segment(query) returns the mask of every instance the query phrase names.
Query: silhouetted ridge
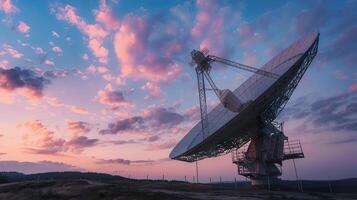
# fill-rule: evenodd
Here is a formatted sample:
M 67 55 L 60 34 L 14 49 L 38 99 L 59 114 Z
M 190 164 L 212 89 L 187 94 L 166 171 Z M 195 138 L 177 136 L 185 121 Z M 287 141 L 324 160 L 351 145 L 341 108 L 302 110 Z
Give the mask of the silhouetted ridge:
M 0 183 L 13 182 L 21 181 L 34 180 L 66 180 L 81 179 L 94 180 L 105 181 L 118 180 L 122 180 L 126 179 L 126 178 L 119 176 L 115 176 L 108 174 L 103 173 L 87 172 L 83 172 L 68 171 L 64 172 L 51 172 L 43 173 L 29 174 L 27 175 L 22 173 L 14 172 L 0 172 Z

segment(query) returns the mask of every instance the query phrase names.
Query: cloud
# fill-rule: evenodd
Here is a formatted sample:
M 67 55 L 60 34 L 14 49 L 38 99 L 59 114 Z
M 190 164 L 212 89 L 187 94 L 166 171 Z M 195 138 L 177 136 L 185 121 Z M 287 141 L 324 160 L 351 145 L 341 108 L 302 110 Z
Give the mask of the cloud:
M 72 151 L 78 153 L 82 152 L 84 149 L 85 148 L 91 147 L 95 146 L 98 142 L 100 140 L 96 139 L 89 139 L 88 137 L 84 136 L 75 136 L 67 142 L 66 141 L 66 146 Z
M 147 90 L 149 91 L 149 95 L 147 95 L 143 98 L 145 99 L 148 99 L 157 98 L 161 96 L 161 91 L 160 87 L 155 84 L 152 82 L 148 82 L 140 88 L 143 90 Z
M 160 140 L 160 137 L 158 135 L 155 135 L 145 138 L 145 141 L 152 142 L 154 142 Z
M 51 60 L 47 59 L 45 60 L 44 60 L 43 64 L 50 65 L 54 65 L 54 62 Z
M 199 48 L 201 49 L 208 48 L 212 54 L 220 55 L 224 57 L 230 57 L 233 53 L 236 45 L 235 40 L 232 33 L 232 26 L 237 24 L 240 19 L 240 12 L 238 8 L 233 5 L 224 5 L 213 1 L 197 0 L 196 4 L 198 11 L 195 19 L 195 23 L 191 30 L 192 37 L 197 41 L 200 41 Z
M 4 51 L 0 52 L 0 56 L 2 54 L 7 54 L 14 58 L 19 59 L 23 57 L 24 55 L 17 50 L 12 47 L 12 46 L 7 44 L 3 44 L 3 50 Z
M 84 55 L 83 53 L 82 59 L 84 60 L 88 60 L 89 58 L 88 54 L 86 52 Z
M 18 30 L 23 33 L 28 33 L 30 29 L 30 28 L 25 22 L 21 21 L 20 21 L 17 27 Z
M 341 80 L 348 80 L 349 78 L 349 76 L 342 70 L 335 70 L 333 73 L 333 75 L 336 79 Z
M 86 122 L 80 121 L 68 121 L 67 124 L 68 129 L 74 134 L 76 135 L 80 134 L 84 134 L 90 132 L 92 127 L 90 126 L 92 125 Z
M 59 38 L 60 36 L 57 32 L 52 30 L 51 33 L 53 37 Z
M 128 118 L 120 120 L 115 121 L 117 122 L 110 123 L 108 124 L 107 129 L 103 129 L 98 132 L 101 134 L 115 134 L 120 133 L 126 131 L 134 130 L 140 128 L 143 123 L 143 118 L 138 116 L 136 116 L 134 117 Z
M 108 72 L 108 68 L 104 66 L 95 66 L 92 64 L 87 68 L 87 72 L 91 73 L 93 74 L 98 73 L 102 74 Z
M 326 4 L 323 2 L 319 2 L 317 5 L 310 9 L 305 9 L 300 12 L 295 16 L 294 20 L 295 20 L 294 24 L 294 28 L 295 32 L 297 32 L 302 35 L 304 35 L 308 33 L 316 30 L 324 26 L 329 20 L 333 15 L 331 14 L 327 8 Z
M 33 153 L 40 154 L 54 154 L 66 151 L 68 149 L 65 145 L 66 141 L 65 140 L 60 138 L 56 138 L 53 131 L 51 131 L 46 127 L 43 125 L 41 121 L 37 120 L 31 120 L 26 122 L 23 126 L 27 129 L 27 131 L 23 136 L 23 140 L 25 144 L 31 146 L 28 150 Z
M 73 105 L 67 104 L 64 103 L 58 100 L 57 98 L 53 97 L 46 97 L 46 99 L 45 99 L 48 105 L 55 107 L 62 107 L 66 108 L 70 111 L 74 113 L 80 114 L 84 115 L 89 114 L 89 111 L 85 108 Z
M 67 5 L 63 7 L 57 7 L 54 11 L 58 20 L 62 20 L 67 22 L 75 26 L 84 34 L 88 37 L 88 48 L 92 51 L 93 55 L 97 57 L 101 63 L 107 63 L 108 51 L 103 45 L 103 40 L 109 33 L 100 26 L 101 25 L 95 24 L 89 24 L 77 14 L 76 8 L 70 5 Z
M 264 38 L 263 34 L 260 33 L 256 31 L 254 25 L 246 22 L 240 24 L 236 31 L 239 35 L 239 38 L 241 46 L 244 47 L 251 45 L 253 45 L 263 40 Z
M 49 78 L 53 79 L 51 78 L 66 77 L 69 75 L 69 71 L 67 70 L 45 70 L 47 71 L 42 71 L 41 74 L 43 77 Z
M 102 41 L 99 39 L 90 39 L 89 42 L 88 46 L 92 51 L 95 56 L 99 58 L 99 61 L 103 63 L 107 63 L 108 50 L 104 47 L 102 45 Z
M 200 120 L 201 116 L 200 115 L 200 107 L 198 106 L 194 106 L 192 107 L 191 107 L 187 109 L 184 111 L 184 115 L 185 119 L 191 120 L 194 121 Z
M 120 22 L 117 17 L 113 15 L 112 9 L 106 4 L 106 0 L 101 0 L 100 3 L 100 7 L 98 11 L 96 11 L 96 21 L 104 25 L 107 30 L 115 30 L 119 28 L 120 26 Z
M 58 54 L 62 53 L 62 49 L 60 47 L 56 46 L 54 46 L 53 48 L 52 46 L 52 51 Z
M 248 65 L 256 65 L 258 64 L 259 56 L 257 52 L 253 51 L 249 51 L 247 52 L 246 52 L 242 55 L 244 55 L 244 63 Z
M 355 138 L 350 138 L 334 141 L 329 144 L 342 144 L 353 143 L 357 142 L 357 137 Z
M 153 150 L 153 151 L 157 150 L 161 150 L 173 148 L 177 143 L 177 141 L 166 141 L 166 142 L 154 144 L 152 144 L 146 149 L 149 150 Z
M 183 121 L 184 117 L 173 110 L 169 108 L 157 107 L 153 108 L 144 110 L 144 112 L 143 116 L 149 121 L 150 125 L 154 126 L 155 127 L 171 127 L 179 124 Z
M 356 41 L 357 39 L 357 25 L 354 25 L 341 32 L 336 38 L 326 49 L 326 50 L 322 52 L 322 59 L 329 60 L 329 62 L 331 58 L 337 57 L 351 67 L 355 66 L 355 63 L 357 63 L 357 47 L 350 41 Z
M 23 141 L 25 145 L 30 147 L 26 149 L 31 153 L 40 154 L 52 154 L 52 155 L 61 153 L 65 152 L 69 152 L 80 153 L 86 148 L 95 146 L 99 140 L 97 139 L 90 139 L 85 136 L 76 136 L 76 135 L 67 141 L 64 139 L 56 137 L 54 132 L 50 130 L 39 120 L 30 120 L 23 124 L 23 126 L 27 130 L 25 134 L 23 134 Z M 79 127 L 74 127 L 77 128 L 77 132 Z
M 115 159 L 99 159 L 94 163 L 101 164 L 113 164 L 128 165 L 130 164 L 130 160 L 122 159 L 123 158 L 119 158 Z
M 7 14 L 19 12 L 19 9 L 15 6 L 13 4 L 11 0 L 1 0 L 0 3 L 0 10 L 4 11 Z
M 21 41 L 22 40 L 17 40 L 17 41 L 21 46 L 26 47 L 27 47 L 33 50 L 38 57 L 39 59 L 39 61 L 42 65 L 47 59 L 48 61 L 47 57 L 47 53 L 43 50 L 44 49 L 40 47 L 36 47 L 29 44 Z
M 96 99 L 98 99 L 100 103 L 107 105 L 115 106 L 122 105 L 128 105 L 129 103 L 124 97 L 124 95 L 122 91 L 116 90 L 113 89 L 111 84 L 110 83 L 105 86 L 104 90 L 99 90 L 97 94 Z
M 184 116 L 180 115 L 170 108 L 158 107 L 153 108 L 145 109 L 142 116 L 136 116 L 118 120 L 114 122 L 108 124 L 107 128 L 100 130 L 99 134 L 114 134 L 133 131 L 137 131 L 135 130 L 150 132 L 148 131 L 159 132 L 165 129 L 174 127 L 183 122 Z
M 130 144 L 134 144 L 139 143 L 135 140 L 132 139 L 128 140 L 114 140 L 101 142 L 104 144 L 120 145 Z
M 170 160 L 167 158 L 160 159 L 154 160 L 129 160 L 121 158 L 116 158 L 118 159 L 97 159 L 95 162 L 95 163 L 100 164 L 111 164 L 128 165 L 147 165 L 164 162 Z
M 10 63 L 6 60 L 1 60 L 0 63 L 0 68 L 5 69 L 7 69 L 9 64 Z
M 43 49 L 39 47 L 35 48 L 36 47 L 30 47 L 35 50 L 35 52 L 37 55 L 39 59 L 40 63 L 44 63 L 47 59 L 47 54 Z
M 35 162 L 30 162 L 22 161 L 24 162 L 18 161 L 13 161 L 9 160 L 11 161 L 0 161 L 0 168 L 4 171 L 9 171 L 14 172 L 14 171 L 23 173 L 27 174 L 40 173 L 50 172 L 67 171 L 81 171 L 84 170 L 75 166 L 71 165 L 61 162 L 45 161 L 47 160 Z
M 171 57 L 165 56 L 165 49 L 161 47 L 174 41 L 170 37 L 169 39 L 168 33 L 162 33 L 167 35 L 161 35 L 161 38 L 154 34 L 158 34 L 152 28 L 158 25 L 154 23 L 158 20 L 153 20 L 149 21 L 147 17 L 130 14 L 125 17 L 119 30 L 115 35 L 114 40 L 114 46 L 117 58 L 121 64 L 120 70 L 123 77 L 128 77 L 136 79 L 143 79 L 156 82 L 163 81 L 168 81 L 176 79 L 181 73 L 181 69 L 180 65 L 174 62 Z M 159 48 L 156 43 L 160 43 L 158 42 L 165 43 Z M 150 41 L 149 38 L 155 39 L 158 41 Z M 165 41 L 161 40 L 165 39 Z
M 26 97 L 30 100 L 37 100 L 43 96 L 43 91 L 46 85 L 47 85 L 51 82 L 49 80 L 43 77 L 38 75 L 33 71 L 29 69 L 22 69 L 18 67 L 8 69 L 0 69 L 0 89 L 4 95 L 13 96 L 14 91 L 21 90 L 20 94 Z
M 293 106 L 287 107 L 282 113 L 282 119 L 290 120 L 289 119 L 295 120 L 299 119 L 304 121 L 305 128 L 309 128 L 311 132 L 318 133 L 330 131 L 333 131 L 337 133 L 342 132 L 348 132 L 352 133 L 357 131 L 357 92 L 352 90 L 347 92 L 326 98 L 321 99 L 309 102 L 306 97 L 297 99 L 296 103 L 293 104 Z
M 138 139 L 120 140 L 113 140 L 101 142 L 101 144 L 107 145 L 106 144 L 114 145 L 118 145 L 135 144 L 152 144 L 153 142 L 157 142 L 161 140 L 161 137 L 158 135 L 152 135 L 142 138 Z
M 85 115 L 85 114 L 89 114 L 89 111 L 85 108 L 77 106 L 69 105 L 70 111 L 72 111 L 72 112 Z
M 348 87 L 348 91 L 351 92 L 357 92 L 357 82 L 352 84 Z

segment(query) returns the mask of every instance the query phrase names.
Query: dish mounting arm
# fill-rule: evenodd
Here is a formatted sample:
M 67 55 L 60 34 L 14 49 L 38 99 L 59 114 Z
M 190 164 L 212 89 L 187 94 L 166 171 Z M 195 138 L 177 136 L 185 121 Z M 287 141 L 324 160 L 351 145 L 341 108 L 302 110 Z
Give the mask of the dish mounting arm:
M 221 92 L 217 87 L 211 77 L 209 73 L 210 72 L 204 71 L 203 73 L 210 85 L 212 89 L 220 100 L 220 92 Z
M 205 71 L 201 69 L 197 68 L 196 67 L 196 71 L 198 83 L 198 87 L 200 106 L 201 121 L 202 129 L 202 136 L 204 140 L 207 135 L 208 135 L 208 119 L 207 110 L 206 95 L 205 86 L 204 75 Z
M 206 56 L 208 57 L 211 62 L 214 61 L 225 64 L 226 65 L 234 67 L 240 69 L 248 71 L 265 76 L 276 79 L 278 79 L 280 76 L 274 73 L 270 72 L 260 69 L 256 68 L 246 65 L 232 61 L 227 59 L 221 58 L 217 56 L 211 55 Z

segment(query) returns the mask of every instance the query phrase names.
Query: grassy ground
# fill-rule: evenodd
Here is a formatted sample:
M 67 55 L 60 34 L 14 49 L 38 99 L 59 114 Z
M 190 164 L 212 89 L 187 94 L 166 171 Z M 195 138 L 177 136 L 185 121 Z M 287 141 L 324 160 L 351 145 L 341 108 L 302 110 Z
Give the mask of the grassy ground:
M 245 189 L 225 189 L 214 185 L 198 184 L 194 184 L 179 182 L 155 181 L 138 181 L 128 180 L 105 182 L 82 180 L 67 180 L 65 181 L 28 181 L 4 184 L 0 184 L 0 199 L 15 200 L 25 200 L 29 199 L 33 200 L 52 199 L 69 199 L 73 200 L 80 199 L 90 200 L 99 199 L 141 199 L 145 200 L 186 199 L 218 199 L 223 200 L 238 199 L 242 200 L 247 199 L 292 199 L 325 199 L 357 199 L 357 194 L 339 194 L 312 192 L 304 193 L 289 191 L 275 191 L 269 192 L 265 190 Z

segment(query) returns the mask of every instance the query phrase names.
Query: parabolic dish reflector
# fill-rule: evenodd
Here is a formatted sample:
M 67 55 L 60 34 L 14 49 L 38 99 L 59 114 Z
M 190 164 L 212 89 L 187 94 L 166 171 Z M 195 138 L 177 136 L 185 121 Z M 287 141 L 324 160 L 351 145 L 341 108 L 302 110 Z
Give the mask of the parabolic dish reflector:
M 235 113 L 227 109 L 221 104 L 217 105 L 212 111 L 208 113 L 208 135 L 203 136 L 201 122 L 197 123 L 183 138 L 175 147 L 170 154 L 170 158 L 190 162 L 227 153 L 231 150 L 241 146 L 250 140 L 256 133 L 258 121 L 269 123 L 273 121 L 284 107 L 306 70 L 317 53 L 319 37 L 319 33 L 313 32 L 300 39 L 291 45 L 264 65 L 261 69 L 280 75 L 278 79 L 275 79 L 257 74 L 253 75 L 237 88 L 233 92 L 245 105 L 241 112 Z

